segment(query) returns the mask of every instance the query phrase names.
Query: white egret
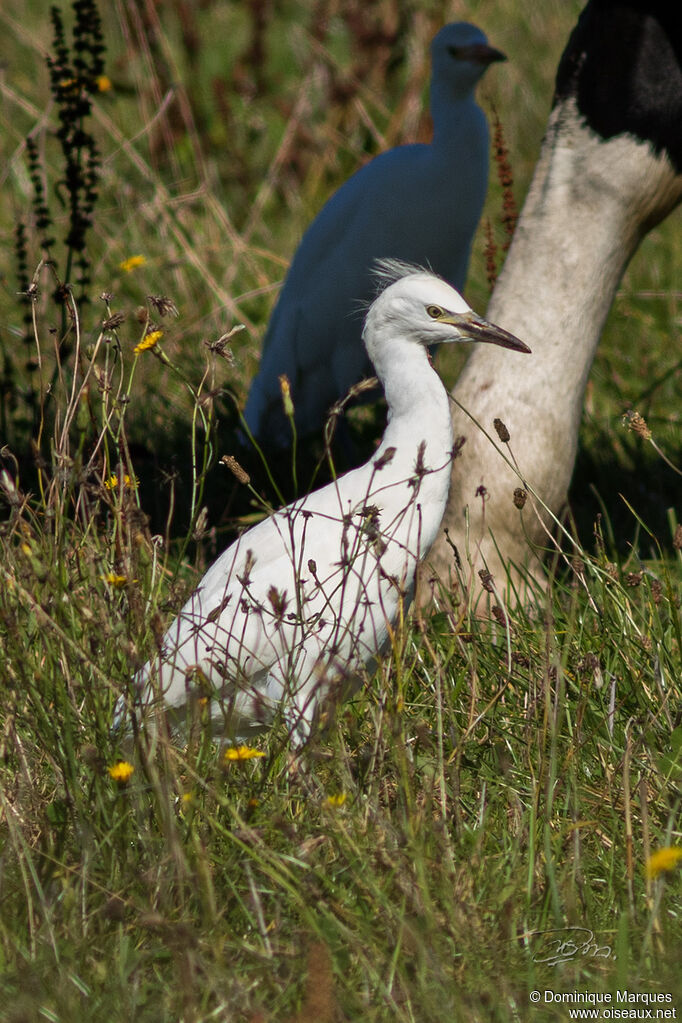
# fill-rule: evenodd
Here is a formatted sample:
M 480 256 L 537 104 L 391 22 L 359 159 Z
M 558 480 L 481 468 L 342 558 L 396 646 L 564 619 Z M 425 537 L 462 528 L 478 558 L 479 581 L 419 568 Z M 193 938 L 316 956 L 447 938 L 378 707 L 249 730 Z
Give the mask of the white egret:
M 361 341 L 362 307 L 373 295 L 372 266 L 376 259 L 389 257 L 428 267 L 461 290 L 465 280 L 472 240 L 481 214 L 487 188 L 489 139 L 486 118 L 474 98 L 475 86 L 491 63 L 507 58 L 489 45 L 483 32 L 471 24 L 457 23 L 444 26 L 431 43 L 432 69 L 430 104 L 434 130 L 432 143 L 400 146 L 379 155 L 359 170 L 331 197 L 305 234 L 295 254 L 266 333 L 259 371 L 252 384 L 244 414 L 252 434 L 274 445 L 291 444 L 291 429 L 283 414 L 279 376 L 286 373 L 292 387 L 297 429 L 304 434 L 320 428 L 330 407 L 367 373 L 367 357 Z
M 520 340 L 476 316 L 453 287 L 431 274 L 389 260 L 381 265 L 387 285 L 368 310 L 363 336 L 368 354 L 387 395 L 388 423 L 380 446 L 368 463 L 277 512 L 244 534 L 213 564 L 166 633 L 158 654 L 135 677 L 134 707 L 143 707 L 157 699 L 172 709 L 184 706 L 193 694 L 211 697 L 213 722 L 220 733 L 243 735 L 245 727 L 269 723 L 280 707 L 295 742 L 306 738 L 320 702 L 336 682 L 350 682 L 383 646 L 403 602 L 410 600 L 416 567 L 437 536 L 449 486 L 452 437 L 448 395 L 428 359 L 427 346 L 470 339 L 492 343 L 521 352 L 530 351 Z M 116 712 L 117 723 L 124 717 L 125 703 L 122 697 Z
M 474 350 L 452 394 L 488 431 L 497 416 L 506 424 L 522 475 L 555 514 L 564 505 L 576 455 L 585 388 L 599 338 L 623 272 L 644 236 L 682 200 L 682 14 L 676 5 L 647 0 L 614 3 L 592 0 L 581 15 L 559 63 L 554 102 L 540 156 L 509 253 L 488 308 L 489 318 L 526 339 L 533 349 L 533 360 L 522 366 L 504 353 L 492 360 L 483 349 Z M 528 537 L 544 547 L 548 539 L 538 518 L 527 509 L 521 516 L 512 499 L 520 480 L 466 415 L 453 409 L 454 431 L 468 438 L 455 465 L 445 522 L 450 536 L 464 552 L 465 541 L 477 559 L 477 568 L 487 564 L 502 591 L 509 563 L 529 566 L 540 575 L 540 565 L 529 549 Z M 444 580 L 452 564 L 452 550 L 440 537 L 429 561 Z M 476 491 L 483 484 L 488 492 L 484 510 Z

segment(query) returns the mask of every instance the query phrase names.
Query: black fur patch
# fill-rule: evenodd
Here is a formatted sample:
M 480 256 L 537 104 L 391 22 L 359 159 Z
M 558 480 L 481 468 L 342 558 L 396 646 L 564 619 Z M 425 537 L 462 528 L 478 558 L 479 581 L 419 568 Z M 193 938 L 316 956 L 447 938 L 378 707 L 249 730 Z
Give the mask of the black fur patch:
M 682 173 L 682 3 L 678 0 L 590 0 L 571 35 L 560 62 L 557 74 L 554 103 L 573 97 L 588 126 L 605 139 L 627 133 L 650 143 L 656 153 L 666 152 L 678 173 Z

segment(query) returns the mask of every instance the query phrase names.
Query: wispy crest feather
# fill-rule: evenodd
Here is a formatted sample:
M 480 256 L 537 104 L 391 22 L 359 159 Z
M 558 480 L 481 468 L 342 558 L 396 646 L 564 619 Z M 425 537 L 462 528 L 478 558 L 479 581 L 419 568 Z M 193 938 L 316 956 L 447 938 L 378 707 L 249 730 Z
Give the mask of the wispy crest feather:
M 383 290 L 391 284 L 407 276 L 418 273 L 434 273 L 429 267 L 414 264 L 395 258 L 381 258 L 375 260 L 372 266 L 372 276 L 377 282 L 377 291 Z
M 411 275 L 419 273 L 427 273 L 437 277 L 429 267 L 411 263 L 395 258 L 384 257 L 374 260 L 371 269 L 372 277 L 375 283 L 374 294 L 368 300 L 361 300 L 356 303 L 356 308 L 365 313 L 379 294 L 392 284 L 399 280 Z

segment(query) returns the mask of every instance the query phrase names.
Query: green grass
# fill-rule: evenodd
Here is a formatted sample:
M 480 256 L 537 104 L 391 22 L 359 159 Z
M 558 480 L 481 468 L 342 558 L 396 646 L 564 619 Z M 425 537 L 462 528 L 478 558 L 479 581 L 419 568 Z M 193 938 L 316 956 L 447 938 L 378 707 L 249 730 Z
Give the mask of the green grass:
M 1 95 L 0 340 L 3 361 L 0 565 L 0 1018 L 18 1021 L 399 1020 L 565 1020 L 566 1003 L 530 1003 L 530 991 L 665 992 L 680 1010 L 680 872 L 648 878 L 643 868 L 651 851 L 680 844 L 681 689 L 679 477 L 654 447 L 622 424 L 625 409 L 643 413 L 664 456 L 680 468 L 678 320 L 679 213 L 645 241 L 619 292 L 591 375 L 571 504 L 582 553 L 560 564 L 533 607 L 475 617 L 444 593 L 427 619 L 409 619 L 374 675 L 297 760 L 277 727 L 257 740 L 263 758 L 224 764 L 199 722 L 188 743 L 120 744 L 109 732 L 113 703 L 206 565 L 227 543 L 231 511 L 256 512 L 216 460 L 235 449 L 234 429 L 275 289 L 297 238 L 331 189 L 384 139 L 400 141 L 402 125 L 390 117 L 407 88 L 412 112 L 428 73 L 418 46 L 444 18 L 443 4 L 367 6 L 368 21 L 399 27 L 395 51 L 407 58 L 383 72 L 339 15 L 315 46 L 307 35 L 311 7 L 288 1 L 268 15 L 262 76 L 238 61 L 252 43 L 248 5 L 191 4 L 183 26 L 180 5 L 167 4 L 162 27 L 140 33 L 134 11 L 153 12 L 153 5 L 112 5 L 103 12 L 112 90 L 97 97 L 92 120 L 102 155 L 101 190 L 88 243 L 93 283 L 66 323 L 72 348 L 78 323 L 81 356 L 54 353 L 63 318 L 43 268 L 27 340 L 11 239 L 17 218 L 27 222 L 29 278 L 41 259 L 22 140 L 39 125 L 54 125 L 42 55 L 52 44 L 43 4 L 7 0 L 0 12 Z M 541 139 L 556 61 L 580 4 L 488 3 L 459 5 L 512 59 L 484 82 L 504 124 L 520 204 Z M 56 233 L 61 239 L 67 219 L 54 192 L 61 161 L 53 136 L 37 133 Z M 478 309 L 487 301 L 483 231 L 476 243 L 468 295 Z M 545 963 L 557 940 L 580 943 L 573 927 L 594 931 L 594 943 L 558 966 Z M 133 355 L 150 320 L 165 330 L 156 349 Z M 208 346 L 240 322 L 229 361 Z M 136 766 L 128 783 L 115 783 L 107 769 L 124 757 Z M 277 160 L 291 134 L 307 143 L 296 160 Z M 149 295 L 170 297 L 180 315 L 160 315 Z M 500 193 L 493 183 L 486 214 L 499 225 Z M 138 253 L 146 264 L 126 274 L 118 264 Z M 102 332 L 102 319 L 117 311 L 127 318 Z M 299 109 L 301 80 L 315 83 Z M 171 85 L 180 99 L 163 106 Z

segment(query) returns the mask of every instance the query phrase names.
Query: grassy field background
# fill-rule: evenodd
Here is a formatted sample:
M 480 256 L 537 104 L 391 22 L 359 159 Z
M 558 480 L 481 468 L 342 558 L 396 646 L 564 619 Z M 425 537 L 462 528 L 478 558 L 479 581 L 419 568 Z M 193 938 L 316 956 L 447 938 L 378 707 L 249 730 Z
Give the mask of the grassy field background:
M 106 55 L 88 122 L 101 163 L 85 255 L 91 281 L 60 294 L 69 263 L 64 158 L 55 134 L 58 113 L 45 58 L 55 50 L 48 8 L 31 0 L 4 0 L 0 13 L 0 544 L 0 1018 L 8 1020 L 297 1020 L 565 1020 L 567 1003 L 530 1000 L 530 992 L 663 993 L 680 1012 L 680 870 L 681 689 L 680 376 L 679 211 L 643 242 L 618 294 L 590 377 L 570 506 L 583 554 L 562 565 L 534 607 L 474 618 L 462 594 L 442 595 L 437 614 L 406 622 L 376 673 L 300 760 L 291 760 L 282 730 L 262 735 L 252 760 L 225 762 L 200 726 L 187 745 L 123 748 L 109 733 L 113 704 L 205 566 L 228 541 L 232 511 L 257 514 L 216 459 L 235 450 L 234 432 L 270 309 L 297 239 L 330 192 L 362 162 L 385 146 L 429 135 L 424 106 L 430 37 L 448 19 L 474 20 L 510 58 L 487 75 L 478 97 L 503 123 L 520 206 L 542 138 L 557 60 L 581 5 L 575 2 L 364 3 L 117 1 L 101 9 Z M 483 311 L 488 295 L 484 226 L 477 237 L 466 297 Z M 485 216 L 501 245 L 501 193 L 493 179 Z M 623 425 L 626 410 L 643 414 L 654 443 Z M 130 779 L 116 781 L 109 770 L 122 759 L 135 765 Z M 135 346 L 156 329 L 164 331 L 156 346 L 135 356 Z M 49 227 L 42 226 L 35 180 L 49 207 Z M 460 363 L 442 362 L 443 377 L 452 383 Z M 54 267 L 40 265 L 47 235 Z M 62 6 L 69 41 L 73 8 Z M 25 140 L 35 139 L 34 169 Z M 17 224 L 26 238 L 17 255 Z

